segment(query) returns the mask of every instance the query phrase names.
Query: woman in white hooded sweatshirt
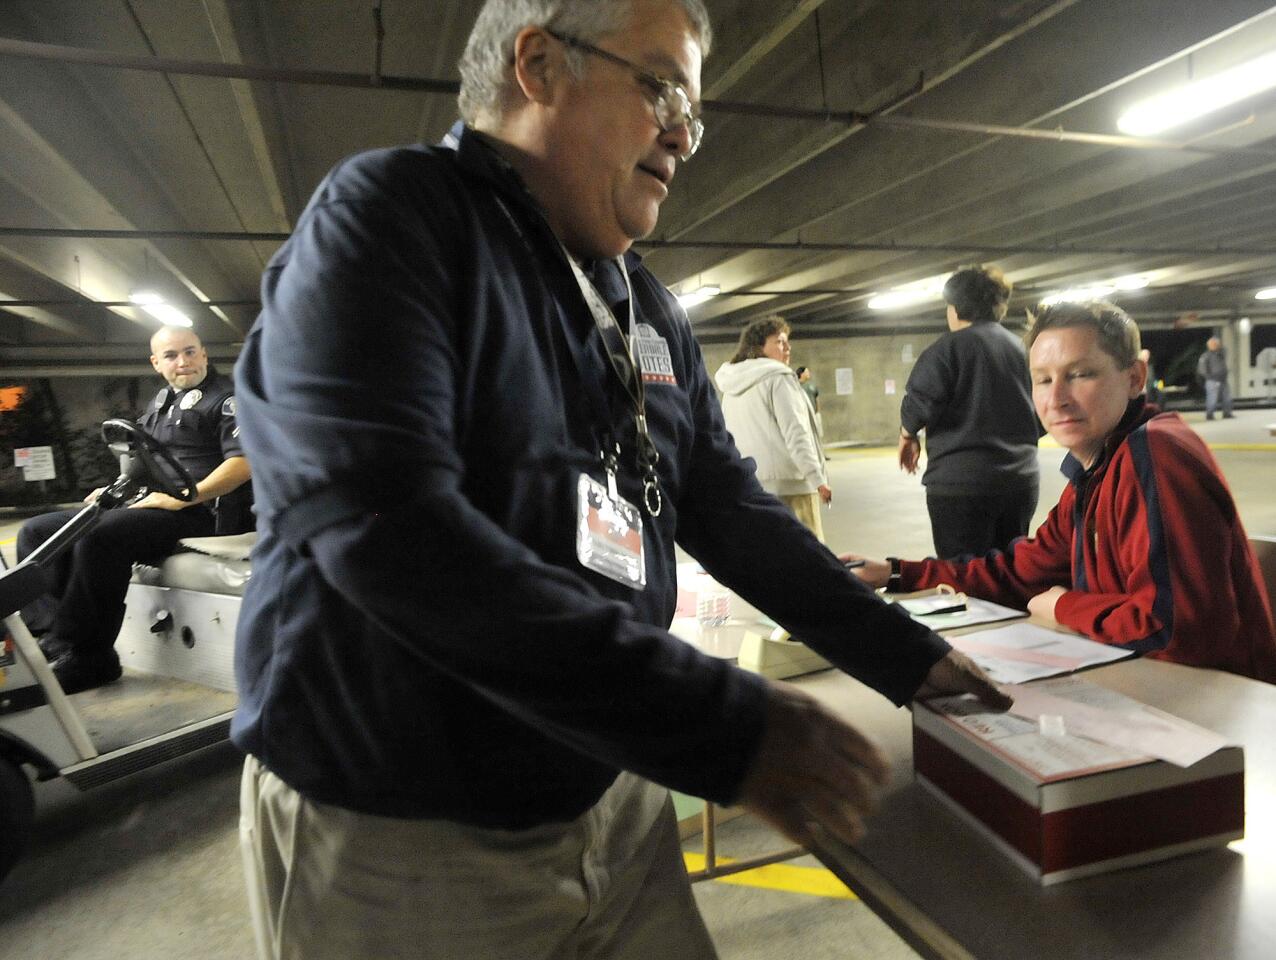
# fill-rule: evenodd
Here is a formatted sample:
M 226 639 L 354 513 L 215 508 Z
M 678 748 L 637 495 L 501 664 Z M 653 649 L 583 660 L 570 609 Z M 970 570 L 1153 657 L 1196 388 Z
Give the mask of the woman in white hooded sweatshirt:
M 790 368 L 789 325 L 780 317 L 768 317 L 752 322 L 742 331 L 736 354 L 715 373 L 715 382 L 722 394 L 722 407 L 726 423 L 741 453 L 756 460 L 760 485 L 790 506 L 798 518 L 823 542 L 819 504 L 831 502 L 832 492 L 827 483 L 823 450 L 819 440 L 814 410 L 795 373 Z

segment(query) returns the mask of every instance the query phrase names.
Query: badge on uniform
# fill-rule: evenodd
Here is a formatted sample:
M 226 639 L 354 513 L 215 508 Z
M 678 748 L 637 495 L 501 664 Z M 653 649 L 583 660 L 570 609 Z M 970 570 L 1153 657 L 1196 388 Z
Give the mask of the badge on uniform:
M 197 389 L 192 389 L 183 396 L 179 404 L 182 410 L 188 410 L 195 406 L 201 400 L 203 395 L 201 390 Z
M 644 589 L 646 581 L 642 518 L 638 509 L 618 494 L 613 484 L 605 485 L 582 473 L 578 485 L 577 555 L 584 567 L 637 590 Z

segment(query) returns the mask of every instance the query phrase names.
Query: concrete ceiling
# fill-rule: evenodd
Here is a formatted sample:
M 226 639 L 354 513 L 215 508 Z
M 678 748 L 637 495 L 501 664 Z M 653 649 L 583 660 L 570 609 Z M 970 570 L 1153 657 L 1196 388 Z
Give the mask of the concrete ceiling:
M 1117 114 L 1145 96 L 1276 49 L 1276 6 L 1226 0 L 707 0 L 718 35 L 704 74 L 706 137 L 699 154 L 680 170 L 646 257 L 659 276 L 676 289 L 718 284 L 725 294 L 691 310 L 692 325 L 706 341 L 728 338 L 753 316 L 781 312 L 801 335 L 844 336 L 942 324 L 938 300 L 888 313 L 867 308 L 869 295 L 976 261 L 998 262 L 1016 283 L 1015 309 L 1057 288 L 1146 273 L 1150 287 L 1116 297 L 1141 321 L 1155 326 L 1195 313 L 1203 323 L 1276 313 L 1276 301 L 1254 301 L 1257 288 L 1276 286 L 1276 95 L 1261 95 L 1148 142 L 1118 137 Z M 154 321 L 127 303 L 130 291 L 156 287 L 189 312 L 214 355 L 229 359 L 254 317 L 260 272 L 327 169 L 345 154 L 372 147 L 440 137 L 455 116 L 454 97 L 395 78 L 455 83 L 455 65 L 480 0 L 5 0 L 0 15 L 0 377 L 135 370 Z M 382 87 L 334 85 L 334 72 L 364 85 L 378 72 Z M 88 62 L 127 56 L 132 68 Z M 385 30 L 378 50 L 375 13 Z

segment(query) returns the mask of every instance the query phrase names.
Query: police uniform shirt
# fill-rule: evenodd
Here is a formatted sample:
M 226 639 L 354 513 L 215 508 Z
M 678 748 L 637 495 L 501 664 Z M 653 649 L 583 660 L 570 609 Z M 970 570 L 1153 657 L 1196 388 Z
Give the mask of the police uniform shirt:
M 159 391 L 138 422 L 146 433 L 167 446 L 179 462 L 183 464 L 197 482 L 202 480 L 227 459 L 244 455 L 238 437 L 233 382 L 210 367 L 202 383 L 180 391 L 166 386 Z

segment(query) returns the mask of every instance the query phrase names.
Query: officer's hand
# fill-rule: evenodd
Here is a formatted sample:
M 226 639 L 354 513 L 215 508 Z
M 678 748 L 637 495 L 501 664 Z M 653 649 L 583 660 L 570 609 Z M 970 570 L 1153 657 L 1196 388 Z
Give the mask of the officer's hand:
M 874 807 L 877 788 L 887 782 L 889 763 L 869 740 L 803 692 L 787 684 L 769 682 L 766 722 L 760 746 L 742 786 L 739 802 L 795 842 L 808 847 L 821 830 L 851 844 L 864 833 L 863 819 Z
M 950 694 L 973 693 L 990 708 L 1001 711 L 1008 710 L 1014 700 L 1000 691 L 989 677 L 966 655 L 954 649 L 932 667 L 922 685 L 915 695 L 915 699 L 923 699 Z
M 90 504 L 97 501 L 106 488 L 104 487 L 98 487 L 92 491 L 85 497 L 83 502 L 86 504 Z
M 129 509 L 158 509 L 174 511 L 182 510 L 192 504 L 178 499 L 158 491 L 150 493 L 140 500 L 129 505 Z

